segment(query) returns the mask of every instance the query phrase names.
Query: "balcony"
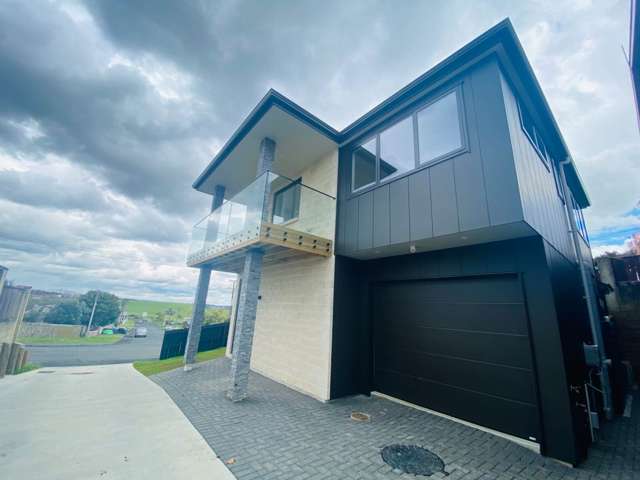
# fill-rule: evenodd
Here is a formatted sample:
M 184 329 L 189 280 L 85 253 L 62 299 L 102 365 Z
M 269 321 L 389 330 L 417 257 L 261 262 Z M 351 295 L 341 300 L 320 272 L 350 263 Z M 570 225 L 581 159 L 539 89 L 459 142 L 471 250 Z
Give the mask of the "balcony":
M 238 273 L 242 271 L 244 254 L 249 248 L 261 247 L 265 253 L 263 262 L 267 264 L 287 258 L 304 255 L 330 256 L 333 251 L 333 234 L 335 226 L 335 198 L 303 184 L 272 172 L 266 172 L 199 222 L 193 227 L 191 243 L 186 263 L 192 267 L 209 266 L 214 270 Z

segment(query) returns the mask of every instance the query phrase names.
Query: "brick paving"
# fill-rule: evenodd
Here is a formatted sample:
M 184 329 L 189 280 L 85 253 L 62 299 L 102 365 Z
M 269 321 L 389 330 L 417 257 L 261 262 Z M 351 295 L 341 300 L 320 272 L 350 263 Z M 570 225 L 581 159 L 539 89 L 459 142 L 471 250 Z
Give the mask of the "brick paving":
M 639 407 L 635 401 L 632 419 L 620 418 L 606 426 L 604 439 L 590 450 L 589 459 L 578 468 L 570 468 L 496 436 L 380 398 L 359 396 L 322 403 L 285 387 L 257 374 L 251 373 L 248 399 L 240 403 L 232 403 L 224 397 L 228 386 L 229 362 L 226 358 L 200 364 L 190 373 L 179 369 L 151 377 L 167 392 L 209 444 L 239 480 L 268 479 L 403 479 L 416 477 L 395 472 L 381 460 L 380 448 L 393 443 L 418 444 L 434 452 L 444 460 L 448 477 L 438 472 L 428 478 L 456 480 L 488 479 L 503 480 L 559 479 L 628 480 L 640 478 Z M 355 422 L 349 418 L 353 410 L 371 414 L 371 421 L 366 423 Z

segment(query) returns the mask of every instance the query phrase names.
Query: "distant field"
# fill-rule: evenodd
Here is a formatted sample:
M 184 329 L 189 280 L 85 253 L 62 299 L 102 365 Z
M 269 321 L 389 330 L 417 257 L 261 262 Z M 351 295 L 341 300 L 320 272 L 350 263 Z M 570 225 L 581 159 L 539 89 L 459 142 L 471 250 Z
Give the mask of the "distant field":
M 179 317 L 191 317 L 192 305 L 188 303 L 168 302 L 126 299 L 125 310 L 130 314 L 141 315 L 145 312 L 150 316 L 160 313 L 164 313 L 169 309 L 173 309 Z

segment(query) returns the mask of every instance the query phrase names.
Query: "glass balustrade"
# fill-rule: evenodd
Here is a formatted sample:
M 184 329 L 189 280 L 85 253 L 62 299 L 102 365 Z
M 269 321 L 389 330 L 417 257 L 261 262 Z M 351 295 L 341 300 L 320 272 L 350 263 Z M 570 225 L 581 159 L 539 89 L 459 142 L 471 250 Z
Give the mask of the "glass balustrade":
M 332 240 L 335 224 L 335 198 L 305 185 L 299 180 L 295 180 L 270 172 L 265 172 L 250 184 L 196 224 L 193 228 L 191 242 L 188 255 L 188 263 L 198 263 L 222 253 L 233 250 L 244 244 L 259 240 L 263 224 L 280 225 L 292 231 Z

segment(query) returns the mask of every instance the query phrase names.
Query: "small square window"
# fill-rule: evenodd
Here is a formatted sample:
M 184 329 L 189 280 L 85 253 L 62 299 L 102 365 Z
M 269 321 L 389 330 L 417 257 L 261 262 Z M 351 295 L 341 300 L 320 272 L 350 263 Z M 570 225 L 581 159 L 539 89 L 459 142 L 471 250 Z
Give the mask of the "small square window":
M 297 218 L 299 214 L 301 182 L 298 180 L 293 182 L 275 193 L 273 199 L 273 207 L 272 222 L 275 224 L 281 224 Z
M 356 190 L 375 183 L 376 181 L 376 163 L 377 137 L 356 148 L 353 154 L 352 163 L 352 190 Z

